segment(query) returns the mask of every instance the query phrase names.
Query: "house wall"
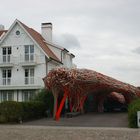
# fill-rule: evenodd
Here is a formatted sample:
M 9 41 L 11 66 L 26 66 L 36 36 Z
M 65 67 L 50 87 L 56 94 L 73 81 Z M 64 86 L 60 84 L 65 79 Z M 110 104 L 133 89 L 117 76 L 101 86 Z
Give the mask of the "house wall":
M 3 92 L 6 96 L 6 93 L 8 99 L 8 95 L 7 93 L 10 92 L 14 95 L 12 100 L 17 101 L 23 101 L 23 91 L 32 92 L 36 93 L 36 91 L 44 87 L 44 83 L 43 80 L 42 80 L 51 69 L 62 66 L 62 64 L 56 62 L 56 61 L 48 59 L 45 53 L 37 43 L 33 41 L 33 40 L 24 29 L 25 28 L 22 28 L 18 22 L 17 22 L 9 33 L 0 45 L 0 102 L 2 101 L 3 97 Z M 34 45 L 34 61 L 32 62 L 25 62 L 24 55 L 25 57 L 25 45 Z M 34 83 L 32 84 L 25 84 L 25 68 L 34 68 Z M 9 63 L 6 65 L 3 63 L 2 50 L 3 47 L 11 47 L 12 51 L 10 59 L 10 65 Z M 4 69 L 11 69 L 12 73 L 11 80 L 11 84 L 9 85 L 3 85 L 2 70 Z M 71 68 L 72 60 L 69 54 L 66 54 L 66 56 L 63 60 L 63 66 Z M 50 45 L 48 45 L 48 46 L 59 59 L 60 61 L 61 59 L 61 53 L 65 53 L 60 51 L 62 51 L 62 50 L 57 48 Z M 18 31 L 21 33 L 18 35 L 16 35 L 16 31 Z
M 72 56 L 68 53 L 63 52 L 62 59 L 62 61 L 64 65 L 64 67 L 72 68 L 73 67 Z
M 69 52 L 64 51 L 59 48 L 55 47 L 53 47 L 53 46 L 48 44 L 48 46 L 54 53 L 59 59 L 60 60 L 62 61 L 63 65 L 63 67 L 72 68 L 73 66 L 72 57 L 69 53 Z
M 61 49 L 57 48 L 58 47 L 54 47 L 51 45 L 47 44 L 48 46 L 52 51 L 59 59 L 60 61 L 61 59 Z
M 16 25 L 9 34 L 1 45 L 0 48 L 0 56 L 2 61 L 2 47 L 4 47 L 11 46 L 12 50 L 12 56 L 11 54 L 12 62 L 15 65 L 12 68 L 12 85 L 19 86 L 23 86 L 24 84 L 24 69 L 28 67 L 34 67 L 35 71 L 35 84 L 38 84 L 42 86 L 43 88 L 44 84 L 42 80 L 42 79 L 46 74 L 46 67 L 45 56 L 41 50 L 38 47 L 29 37 L 23 29 L 17 24 Z M 24 62 L 24 45 L 34 45 L 34 48 L 35 60 L 37 63 L 36 65 L 32 66 L 23 67 L 22 63 Z M 14 33 L 18 30 L 20 31 L 20 35 L 18 36 Z M 0 75 L 2 78 L 2 67 L 0 71 Z

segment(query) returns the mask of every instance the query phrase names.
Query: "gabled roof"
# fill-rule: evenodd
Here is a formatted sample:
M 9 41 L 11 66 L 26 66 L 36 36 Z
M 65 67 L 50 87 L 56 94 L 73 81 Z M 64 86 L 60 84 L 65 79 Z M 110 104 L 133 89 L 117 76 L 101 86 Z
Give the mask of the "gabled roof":
M 35 29 L 30 28 L 23 23 L 19 21 L 25 29 L 32 37 L 38 44 L 49 57 L 50 58 L 54 60 L 56 60 L 56 61 L 61 63 L 61 62 L 57 57 L 50 49 L 44 41 L 45 40 L 41 35 L 41 34 L 34 30 Z
M 0 36 L 4 33 L 8 32 L 6 31 L 8 30 L 0 30 Z
M 2 42 L 6 37 L 12 29 L 17 22 L 21 27 L 22 25 L 22 27 L 29 35 L 38 45 L 39 46 L 40 46 L 42 50 L 43 50 L 47 57 L 48 57 L 53 60 L 58 61 L 56 62 L 62 63 L 59 59 L 58 57 L 57 59 L 57 57 L 47 45 L 46 42 L 44 42 L 45 39 L 41 36 L 42 35 L 33 29 L 28 27 L 28 26 L 16 19 L 14 23 L 12 25 L 8 31 L 4 30 L 0 31 L 0 36 L 4 33 L 2 32 L 7 32 L 7 33 L 1 41 Z

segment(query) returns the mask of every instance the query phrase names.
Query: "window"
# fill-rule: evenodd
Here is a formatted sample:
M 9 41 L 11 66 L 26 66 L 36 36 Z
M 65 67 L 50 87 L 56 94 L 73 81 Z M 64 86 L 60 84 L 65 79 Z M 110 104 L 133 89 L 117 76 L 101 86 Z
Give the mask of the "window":
M 35 94 L 35 91 L 31 90 L 26 90 L 22 92 L 22 101 L 29 101 L 33 99 Z
M 0 94 L 1 103 L 3 101 L 13 101 L 14 99 L 14 95 L 13 91 L 1 91 Z
M 34 45 L 25 45 L 25 61 L 30 62 L 34 61 Z
M 3 49 L 2 47 L 2 51 L 3 61 L 5 63 L 10 62 L 10 58 L 11 54 L 12 50 L 11 52 L 11 47 L 4 47 Z
M 20 31 L 18 29 L 16 32 L 16 35 L 20 35 Z
M 26 69 L 25 70 L 25 84 L 34 84 L 34 68 L 28 68 Z
M 11 83 L 11 78 L 12 74 L 11 69 L 3 69 L 2 72 L 2 77 L 3 85 L 10 85 Z

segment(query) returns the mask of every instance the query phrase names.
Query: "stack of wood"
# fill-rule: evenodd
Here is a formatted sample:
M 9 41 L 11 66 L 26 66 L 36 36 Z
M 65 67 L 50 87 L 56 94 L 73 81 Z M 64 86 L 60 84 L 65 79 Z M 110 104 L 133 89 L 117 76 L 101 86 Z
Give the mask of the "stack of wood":
M 58 91 L 67 91 L 67 95 L 69 98 L 73 106 L 73 108 L 82 108 L 84 101 L 85 97 L 90 93 L 96 94 L 103 98 L 106 96 L 107 96 L 113 92 L 119 93 L 124 96 L 126 102 L 128 103 L 134 98 L 132 97 L 140 96 L 140 89 L 129 84 L 122 82 L 110 77 L 97 72 L 92 70 L 84 69 L 72 69 L 62 68 L 58 68 L 50 71 L 46 77 L 44 78 L 44 82 L 47 88 L 48 88 L 53 91 L 57 91 L 55 89 Z M 118 97 L 118 100 L 122 96 L 117 96 L 117 94 L 113 94 L 110 96 Z

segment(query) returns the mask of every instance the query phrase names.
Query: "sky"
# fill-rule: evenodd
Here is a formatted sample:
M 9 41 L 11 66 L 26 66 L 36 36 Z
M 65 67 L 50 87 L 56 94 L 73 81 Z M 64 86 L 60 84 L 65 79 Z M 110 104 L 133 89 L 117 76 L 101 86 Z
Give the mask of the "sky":
M 136 86 L 140 86 L 140 0 L 75 0 L 23 0 L 25 1 L 15 0 L 10 1 L 8 0 L 0 1 L 0 24 L 4 25 L 6 29 L 10 27 L 16 18 L 29 26 L 40 32 L 41 28 L 40 27 L 42 22 L 51 22 L 53 25 L 53 42 L 54 42 L 66 48 L 75 55 L 74 63 L 76 64 L 78 68 L 84 68 L 91 69 L 104 74 L 115 78 L 124 82 L 129 83 Z

